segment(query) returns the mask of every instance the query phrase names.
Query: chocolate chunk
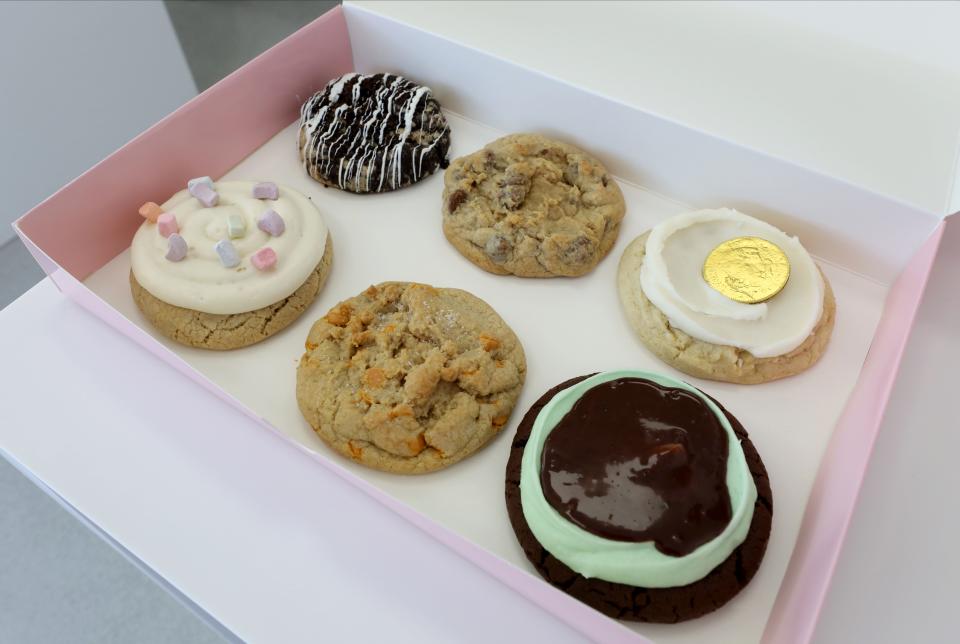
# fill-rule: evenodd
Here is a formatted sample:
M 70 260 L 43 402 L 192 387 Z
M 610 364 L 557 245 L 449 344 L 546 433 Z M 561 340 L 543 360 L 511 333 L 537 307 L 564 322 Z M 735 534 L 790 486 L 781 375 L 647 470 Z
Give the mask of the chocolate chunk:
M 467 197 L 466 191 L 461 190 L 457 190 L 451 194 L 448 200 L 448 213 L 453 214 L 463 203 Z
M 513 243 L 503 235 L 495 234 L 490 237 L 485 245 L 485 252 L 492 260 L 498 263 L 502 263 L 507 260 L 513 249 Z
M 511 168 L 508 168 L 503 179 L 500 184 L 500 190 L 498 194 L 498 198 L 500 205 L 509 210 L 516 210 L 523 204 L 530 187 L 530 178 L 524 174 Z
M 562 259 L 565 263 L 572 264 L 580 264 L 586 262 L 590 257 L 596 253 L 596 243 L 584 235 L 580 235 L 572 240 L 570 243 L 565 246 L 561 252 Z

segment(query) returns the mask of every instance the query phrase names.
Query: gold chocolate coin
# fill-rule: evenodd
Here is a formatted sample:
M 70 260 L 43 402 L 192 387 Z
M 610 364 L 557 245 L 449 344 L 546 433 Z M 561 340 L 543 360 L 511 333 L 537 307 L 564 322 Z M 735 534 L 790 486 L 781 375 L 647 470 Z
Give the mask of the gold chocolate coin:
M 790 272 L 790 265 L 787 256 L 777 245 L 764 239 L 755 237 L 740 237 L 725 241 L 714 248 L 707 257 L 703 266 L 703 277 L 710 286 L 723 295 L 735 301 L 750 304 L 763 302 L 777 295 L 787 283 Z

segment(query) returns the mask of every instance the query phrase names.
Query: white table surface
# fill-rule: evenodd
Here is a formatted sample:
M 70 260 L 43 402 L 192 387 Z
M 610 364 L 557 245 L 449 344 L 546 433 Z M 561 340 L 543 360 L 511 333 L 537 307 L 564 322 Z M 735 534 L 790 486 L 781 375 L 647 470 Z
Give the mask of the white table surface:
M 255 642 L 298 641 L 582 641 L 582 637 L 344 483 L 65 299 L 47 280 L 0 313 L 0 354 L 6 357 L 0 381 L 0 449 L 146 565 L 241 638 Z M 949 227 L 885 420 L 848 539 L 817 633 L 817 641 L 942 641 L 953 639 L 954 581 L 960 573 L 954 542 L 960 526 L 951 493 L 960 486 L 960 470 L 955 465 L 960 439 L 952 397 L 953 366 L 960 363 L 960 306 L 954 292 L 960 269 L 960 221 Z M 922 192 L 910 177 L 886 191 L 920 195 L 914 202 L 947 200 L 950 172 L 939 167 L 937 185 Z M 180 416 L 178 401 L 187 401 L 194 414 Z M 874 154 L 859 154 L 859 163 L 869 166 Z M 882 167 L 870 181 L 885 177 Z

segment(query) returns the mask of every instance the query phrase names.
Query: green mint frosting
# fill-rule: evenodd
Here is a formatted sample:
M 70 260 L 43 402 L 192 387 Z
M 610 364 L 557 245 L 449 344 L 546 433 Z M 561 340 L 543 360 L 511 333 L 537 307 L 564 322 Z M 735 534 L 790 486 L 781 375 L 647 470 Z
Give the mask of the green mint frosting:
M 655 373 L 633 370 L 624 370 L 598 374 L 560 392 L 543 408 L 536 419 L 522 457 L 520 488 L 523 514 L 533 533 L 543 547 L 573 570 L 588 578 L 594 578 L 641 587 L 656 588 L 683 586 L 700 580 L 721 563 L 745 540 L 751 523 L 757 491 L 739 441 L 725 416 L 713 402 L 695 388 L 681 381 Z M 587 390 L 600 383 L 627 377 L 643 378 L 664 386 L 684 389 L 700 397 L 716 416 L 730 438 L 726 477 L 733 513 L 731 521 L 722 533 L 690 554 L 680 557 L 669 556 L 658 551 L 652 542 L 625 542 L 606 539 L 588 532 L 564 518 L 545 499 L 540 482 L 540 465 L 543 446 L 549 433 Z

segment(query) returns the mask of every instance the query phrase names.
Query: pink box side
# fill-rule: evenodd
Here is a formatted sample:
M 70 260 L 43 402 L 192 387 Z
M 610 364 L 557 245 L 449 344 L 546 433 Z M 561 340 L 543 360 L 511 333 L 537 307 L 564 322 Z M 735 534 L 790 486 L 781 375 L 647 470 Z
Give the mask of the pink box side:
M 128 247 L 131 239 L 142 219 L 136 211 L 144 201 L 162 201 L 185 186 L 190 177 L 206 175 L 219 177 L 297 118 L 303 101 L 329 80 L 353 69 L 352 52 L 342 8 L 336 7 L 173 112 L 21 217 L 13 226 L 45 251 L 46 255 L 80 281 Z
M 799 536 L 787 571 L 764 634 L 764 642 L 805 643 L 811 639 L 844 541 L 880 425 L 946 224 L 941 222 L 930 237 L 916 253 L 889 291 L 882 316 L 858 381 L 838 422 L 823 457 L 805 512 Z

